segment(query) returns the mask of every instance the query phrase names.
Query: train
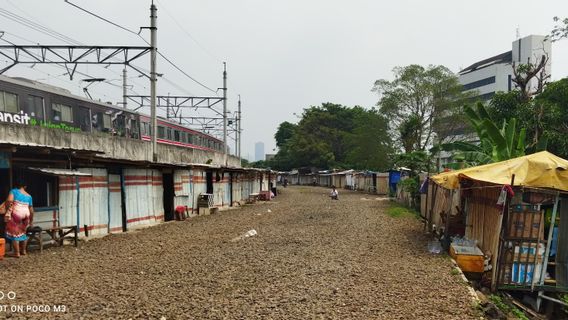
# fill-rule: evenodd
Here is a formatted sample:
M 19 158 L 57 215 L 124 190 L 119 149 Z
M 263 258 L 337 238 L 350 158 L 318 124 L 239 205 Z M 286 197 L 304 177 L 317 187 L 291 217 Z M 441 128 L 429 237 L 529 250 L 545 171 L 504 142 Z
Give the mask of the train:
M 7 122 L 61 129 L 73 132 L 99 133 L 146 141 L 151 141 L 151 119 L 149 115 L 141 113 L 108 103 L 88 99 L 74 95 L 69 90 L 25 78 L 0 75 L 0 122 Z M 180 124 L 158 116 L 157 123 L 157 142 L 187 148 L 221 152 L 223 148 L 223 142 L 212 136 L 186 127 Z

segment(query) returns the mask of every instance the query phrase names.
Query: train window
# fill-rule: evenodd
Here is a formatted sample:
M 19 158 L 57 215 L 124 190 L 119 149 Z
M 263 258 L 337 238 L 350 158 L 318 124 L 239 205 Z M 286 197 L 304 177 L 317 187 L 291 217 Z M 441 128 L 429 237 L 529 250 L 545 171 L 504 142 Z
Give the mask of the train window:
M 66 105 L 53 103 L 55 104 L 52 104 L 52 120 L 57 121 L 72 123 L 73 121 L 73 112 L 71 107 Z
M 85 132 L 89 132 L 92 130 L 91 125 L 90 109 L 86 107 L 79 107 L 76 109 L 77 113 L 77 118 L 78 118 L 81 130 Z
M 144 122 L 142 122 L 141 125 L 141 134 L 144 135 L 148 135 L 148 123 Z
M 135 119 L 130 119 L 130 133 L 129 137 L 136 139 L 139 139 L 139 132 L 138 121 Z
M 103 128 L 106 129 L 110 129 L 112 126 L 111 115 L 107 114 L 103 114 L 102 116 L 103 122 Z
M 186 143 L 187 143 L 187 136 L 186 132 L 182 132 L 184 131 L 180 132 L 180 134 L 181 142 Z
M 165 128 L 162 126 L 158 126 L 158 138 L 164 139 L 165 137 Z
M 179 142 L 181 138 L 180 135 L 180 131 L 176 130 L 174 130 L 174 140 Z
M 167 140 L 173 140 L 172 133 L 172 128 L 167 128 L 166 130 L 167 136 Z
M 0 111 L 12 113 L 18 113 L 19 110 L 18 105 L 18 98 L 16 94 L 8 93 L 10 92 L 0 91 Z
M 44 99 L 41 97 L 33 96 L 29 95 L 28 97 L 27 106 L 27 111 L 30 115 L 32 117 L 36 119 L 43 120 L 44 120 Z

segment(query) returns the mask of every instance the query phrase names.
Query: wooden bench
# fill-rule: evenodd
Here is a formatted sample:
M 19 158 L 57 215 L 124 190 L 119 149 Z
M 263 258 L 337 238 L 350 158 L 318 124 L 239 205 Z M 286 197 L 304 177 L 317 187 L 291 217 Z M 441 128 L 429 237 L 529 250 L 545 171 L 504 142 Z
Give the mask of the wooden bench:
M 73 241 L 76 248 L 78 245 L 78 233 L 79 231 L 77 226 L 61 226 L 59 216 L 59 207 L 46 207 L 44 208 L 34 208 L 34 226 L 28 229 L 27 234 L 29 238 L 28 247 L 32 244 L 38 244 L 41 253 L 43 251 L 43 247 L 47 242 L 62 246 L 66 238 Z M 47 241 L 44 241 L 45 236 L 47 236 Z

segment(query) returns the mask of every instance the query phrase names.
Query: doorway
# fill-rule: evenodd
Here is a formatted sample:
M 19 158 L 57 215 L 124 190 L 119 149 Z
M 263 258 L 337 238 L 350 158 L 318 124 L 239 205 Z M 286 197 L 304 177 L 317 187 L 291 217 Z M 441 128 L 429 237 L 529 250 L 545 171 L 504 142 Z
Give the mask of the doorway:
M 213 194 L 213 172 L 211 171 L 206 171 L 206 193 L 209 194 Z
M 229 179 L 230 177 L 229 184 L 229 195 L 230 199 L 229 206 L 232 207 L 233 205 L 233 187 L 234 175 L 231 171 L 231 173 L 229 173 Z
M 163 197 L 164 219 L 166 221 L 170 221 L 174 219 L 174 182 L 173 173 L 163 173 Z

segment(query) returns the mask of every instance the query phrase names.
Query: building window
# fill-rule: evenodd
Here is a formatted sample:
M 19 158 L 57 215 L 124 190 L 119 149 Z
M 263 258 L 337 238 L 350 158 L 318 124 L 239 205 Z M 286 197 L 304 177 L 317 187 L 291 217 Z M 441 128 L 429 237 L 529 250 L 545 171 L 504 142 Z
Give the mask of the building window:
M 18 98 L 16 94 L 8 93 L 9 92 L 0 91 L 0 111 L 5 112 L 14 113 L 18 113 L 19 110 L 18 105 Z
M 496 79 L 495 76 L 494 76 L 479 80 L 463 85 L 463 89 L 466 90 L 471 90 L 477 88 L 494 83 L 495 83 Z
M 52 104 L 52 121 L 73 123 L 73 115 L 72 108 L 69 106 L 61 104 L 57 104 L 56 103 Z
M 32 95 L 28 96 L 28 111 L 30 116 L 37 119 L 42 120 L 44 120 L 44 101 L 43 97 L 31 96 Z

